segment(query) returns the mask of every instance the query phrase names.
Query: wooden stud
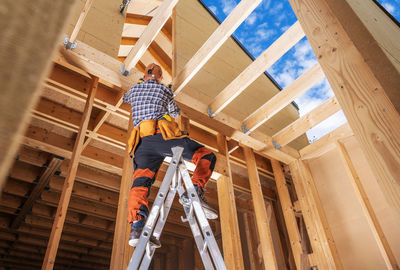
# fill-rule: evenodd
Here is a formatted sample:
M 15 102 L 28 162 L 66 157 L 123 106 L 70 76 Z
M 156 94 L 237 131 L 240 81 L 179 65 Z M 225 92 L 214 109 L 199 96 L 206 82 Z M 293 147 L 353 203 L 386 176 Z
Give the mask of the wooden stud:
M 243 146 L 246 161 L 248 168 L 248 172 L 250 185 L 252 196 L 256 219 L 257 226 L 259 234 L 259 238 L 262 239 L 261 242 L 262 257 L 263 257 L 265 269 L 278 269 L 278 266 L 275 253 L 274 246 L 272 239 L 271 230 L 263 196 L 261 188 L 261 185 L 256 165 L 253 151 L 249 147 Z
M 177 4 L 178 0 L 166 0 L 158 7 L 157 12 L 146 28 L 144 32 L 141 36 L 136 44 L 129 53 L 127 57 L 124 62 L 124 67 L 126 71 L 130 72 L 131 69 L 136 66 L 136 65 L 147 49 L 151 43 L 155 38 L 162 28 L 172 13 L 172 10 L 176 4 Z
M 304 33 L 299 23 L 297 22 L 292 26 L 268 48 L 252 63 L 222 91 L 220 92 L 208 106 L 213 114 L 217 114 L 220 112 L 238 96 L 266 70 L 270 67 L 300 40 L 304 37 Z
M 399 72 L 387 60 L 387 56 L 381 57 L 387 64 L 383 73 L 376 66 L 382 67 L 381 58 L 376 58 L 368 64 L 370 56 L 376 54 L 382 56 L 385 49 L 377 45 L 377 40 L 373 37 L 350 5 L 346 0 L 307 0 L 299 1 L 289 0 L 307 35 L 309 41 L 329 82 L 356 137 L 376 178 L 379 179 L 378 183 L 390 207 L 396 211 L 398 219 L 400 215 L 400 116 L 385 91 L 397 91 L 399 85 L 394 83 L 394 88 L 390 89 L 391 79 L 387 74 L 392 74 L 393 80 L 399 81 Z M 385 14 L 375 14 L 381 17 Z M 398 35 L 399 32 L 392 32 Z
M 311 267 L 316 263 L 319 269 L 343 269 L 339 256 L 322 207 L 312 176 L 307 164 L 301 160 L 297 160 L 289 165 L 293 180 L 299 200 L 303 215 L 311 241 L 313 252 L 309 257 Z
M 282 207 L 284 218 L 290 241 L 291 246 L 295 261 L 297 269 L 301 269 L 302 245 L 298 227 L 295 215 L 293 209 L 293 207 L 288 188 L 287 189 L 286 181 L 285 177 L 283 173 L 282 168 L 279 162 L 273 159 L 272 158 L 271 162 L 274 174 L 276 185 L 277 190 Z
M 73 30 L 70 39 L 69 37 L 69 42 L 72 43 L 74 43 L 82 26 L 87 15 L 92 4 L 94 0 L 86 0 L 84 7 L 81 12 L 77 22 Z
M 26 214 L 30 211 L 35 201 L 37 200 L 44 189 L 48 184 L 51 178 L 54 174 L 61 167 L 62 159 L 58 157 L 53 157 L 46 168 L 41 175 L 36 185 L 25 202 L 18 214 L 12 222 L 10 227 L 13 229 L 17 229 L 25 218 Z
M 339 140 L 336 144 L 347 173 L 361 207 L 368 222 L 370 228 L 375 239 L 381 254 L 385 262 L 387 269 L 392 269 L 396 270 L 400 268 L 399 267 L 381 226 L 365 191 L 351 159 L 345 147 Z
M 221 176 L 217 181 L 219 212 L 222 235 L 224 259 L 227 269 L 244 269 L 241 244 L 237 214 L 234 191 L 233 188 L 229 157 L 227 146 L 226 137 L 221 134 L 217 134 L 218 145 L 218 149 L 221 154 L 225 155 L 226 159 L 226 170 L 229 176 Z
M 79 161 L 81 154 L 83 143 L 88 125 L 98 84 L 98 77 L 94 77 L 89 91 L 90 91 L 88 99 L 86 103 L 79 131 L 75 143 L 67 175 L 57 210 L 49 241 L 42 267 L 42 270 L 49 270 L 53 269 L 58 248 L 67 211 L 71 196 Z
M 310 112 L 303 116 L 297 120 L 274 135 L 273 134 L 272 140 L 276 142 L 276 144 L 282 146 L 286 145 L 307 131 L 340 110 L 340 106 L 335 97 L 332 97 Z
M 0 20 L 0 81 L 1 85 L 0 116 L 0 128 L 1 132 L 0 141 L 0 185 L 1 191 L 8 171 L 11 166 L 21 140 L 30 118 L 30 112 L 40 95 L 42 82 L 49 71 L 51 66 L 51 58 L 59 41 L 62 30 L 76 1 L 59 1 L 47 0 L 39 2 L 29 2 L 22 4 L 12 0 L 4 0 L 2 4 Z M 45 16 L 41 13 L 45 10 L 52 10 Z
M 319 64 L 317 63 L 292 83 L 273 97 L 243 121 L 242 125 L 246 126 L 246 129 L 252 132 L 253 131 L 270 119 L 291 102 L 309 89 L 324 78 L 324 75 L 321 68 Z
M 127 249 L 127 235 L 126 231 L 131 228 L 130 227 L 127 221 L 128 213 L 128 204 L 129 192 L 131 187 L 133 174 L 133 161 L 130 156 L 129 153 L 130 150 L 127 143 L 125 153 L 121 181 L 119 196 L 118 207 L 115 229 L 113 242 L 112 257 L 111 255 L 110 269 L 115 270 L 122 269 L 124 260 L 125 249 Z M 129 121 L 128 133 L 129 135 L 133 128 L 133 122 Z
M 229 15 L 218 27 L 203 45 L 185 65 L 178 75 L 173 79 L 173 86 L 175 90 L 175 94 L 179 94 L 182 90 L 224 43 L 232 34 L 236 29 L 251 13 L 259 4 L 262 0 L 242 0 L 233 10 Z

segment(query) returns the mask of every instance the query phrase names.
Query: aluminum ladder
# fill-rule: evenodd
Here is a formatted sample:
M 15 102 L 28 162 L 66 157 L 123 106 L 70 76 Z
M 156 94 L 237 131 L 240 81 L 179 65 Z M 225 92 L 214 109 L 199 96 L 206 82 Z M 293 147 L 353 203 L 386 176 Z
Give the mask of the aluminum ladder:
M 182 157 L 183 147 L 174 147 L 172 150 L 173 156 L 167 171 L 157 195 L 137 245 L 132 256 L 127 269 L 130 270 L 147 270 L 149 267 L 156 248 L 150 245 L 150 238 L 151 234 L 159 240 L 175 196 L 177 191 L 181 199 L 186 190 L 189 198 L 183 207 L 187 218 L 181 217 L 182 222 L 188 222 L 191 229 L 204 266 L 206 270 L 213 269 L 226 270 L 225 264 L 204 212 L 201 206 L 200 201 Z

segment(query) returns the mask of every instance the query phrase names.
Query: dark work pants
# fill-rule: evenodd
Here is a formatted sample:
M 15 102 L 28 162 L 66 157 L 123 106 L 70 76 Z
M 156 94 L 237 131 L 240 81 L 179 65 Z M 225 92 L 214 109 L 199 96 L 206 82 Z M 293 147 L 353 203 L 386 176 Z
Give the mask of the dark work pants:
M 128 206 L 129 206 L 128 221 L 132 222 L 148 216 L 149 212 L 148 205 L 148 198 L 151 186 L 154 182 L 158 171 L 165 157 L 172 157 L 171 147 L 180 146 L 184 148 L 183 159 L 190 161 L 197 166 L 193 174 L 192 183 L 200 187 L 204 188 L 212 173 L 216 162 L 216 155 L 200 144 L 188 138 L 164 140 L 160 133 L 142 138 L 135 151 L 135 156 L 133 161 L 134 165 L 133 185 L 130 191 Z

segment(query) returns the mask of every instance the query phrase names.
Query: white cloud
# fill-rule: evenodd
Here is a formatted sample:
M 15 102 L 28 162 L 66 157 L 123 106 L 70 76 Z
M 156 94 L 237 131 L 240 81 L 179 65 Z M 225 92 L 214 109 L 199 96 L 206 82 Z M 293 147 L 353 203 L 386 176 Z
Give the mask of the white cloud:
M 382 6 L 390 13 L 392 14 L 394 13 L 396 8 L 391 4 L 386 2 L 382 2 Z
M 252 13 L 245 21 L 246 24 L 250 26 L 254 25 L 255 21 L 256 23 L 257 17 L 257 13 Z
M 215 14 L 217 14 L 218 11 L 216 6 L 209 6 L 209 9 Z
M 222 0 L 222 10 L 225 15 L 229 15 L 234 8 L 235 8 L 236 4 L 237 3 L 233 0 Z
M 275 30 L 273 29 L 258 29 L 255 34 L 256 34 L 256 37 L 258 41 L 267 40 L 273 35 L 275 34 Z

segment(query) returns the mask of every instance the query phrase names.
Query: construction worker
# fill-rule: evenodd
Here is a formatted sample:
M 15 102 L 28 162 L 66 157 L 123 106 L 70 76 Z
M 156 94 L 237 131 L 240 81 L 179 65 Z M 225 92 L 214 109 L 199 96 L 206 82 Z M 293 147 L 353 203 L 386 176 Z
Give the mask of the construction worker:
M 158 171 L 165 157 L 172 156 L 171 148 L 178 146 L 184 147 L 183 158 L 194 163 L 196 168 L 193 174 L 192 180 L 200 199 L 203 208 L 208 219 L 216 219 L 218 216 L 215 210 L 208 205 L 204 197 L 204 188 L 212 173 L 216 162 L 216 155 L 200 144 L 188 138 L 188 134 L 180 130 L 177 124 L 171 117 L 175 118 L 179 116 L 180 110 L 174 100 L 174 95 L 171 89 L 160 83 L 162 79 L 162 70 L 157 64 L 150 64 L 145 70 L 143 81 L 133 86 L 123 97 L 123 102 L 131 104 L 134 127 L 129 140 L 134 166 L 133 184 L 130 191 L 128 205 L 129 209 L 128 222 L 132 224 L 129 242 L 130 246 L 136 246 L 139 239 L 149 213 L 148 198 L 151 186 L 154 182 Z M 159 240 L 152 236 L 149 243 L 157 247 L 161 246 Z M 180 203 L 185 204 L 184 200 Z

